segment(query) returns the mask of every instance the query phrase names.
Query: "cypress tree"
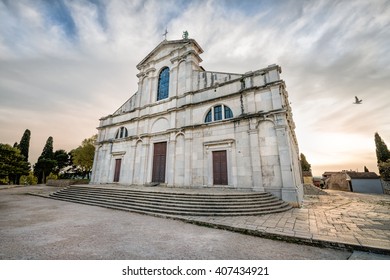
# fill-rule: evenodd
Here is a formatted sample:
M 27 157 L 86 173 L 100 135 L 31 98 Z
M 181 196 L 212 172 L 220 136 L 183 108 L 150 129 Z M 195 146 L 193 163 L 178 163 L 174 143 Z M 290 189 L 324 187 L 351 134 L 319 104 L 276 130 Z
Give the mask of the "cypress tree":
M 53 158 L 53 137 L 50 136 L 47 140 L 41 155 L 40 157 L 45 158 Z
M 385 143 L 376 131 L 375 135 L 376 153 L 377 159 L 377 163 L 386 162 L 389 158 L 390 160 L 390 153 Z
M 20 150 L 22 155 L 25 157 L 25 161 L 28 162 L 29 151 L 30 139 L 31 133 L 29 129 L 26 129 L 22 137 L 19 145 L 18 146 Z
M 301 153 L 300 155 L 301 161 L 302 172 L 303 171 L 311 171 L 311 166 L 306 159 L 305 155 Z
M 47 140 L 42 152 L 42 153 L 38 159 L 37 163 L 34 166 L 34 172 L 35 174 L 38 178 L 38 182 L 41 183 L 45 183 L 46 181 L 46 176 L 48 176 L 52 171 L 56 165 L 57 163 L 55 159 L 54 160 L 53 145 L 53 138 L 50 136 Z

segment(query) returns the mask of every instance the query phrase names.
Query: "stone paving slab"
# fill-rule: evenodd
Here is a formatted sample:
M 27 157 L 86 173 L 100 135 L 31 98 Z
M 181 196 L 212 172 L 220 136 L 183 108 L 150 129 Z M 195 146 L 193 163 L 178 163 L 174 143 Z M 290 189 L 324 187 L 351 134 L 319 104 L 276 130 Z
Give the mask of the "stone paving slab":
M 390 195 L 360 194 L 326 190 L 329 195 L 313 196 L 306 196 L 302 208 L 297 208 L 281 213 L 257 216 L 226 217 L 222 219 L 218 217 L 188 217 L 187 219 L 194 223 L 222 228 L 269 238 L 280 239 L 291 242 L 297 242 L 328 247 L 335 247 L 373 252 L 384 254 L 390 254 Z
M 335 247 L 352 250 L 358 250 L 390 255 L 390 195 L 364 194 L 327 190 L 327 195 L 305 195 L 303 206 L 299 208 L 295 208 L 285 212 L 258 216 L 221 217 L 156 215 L 180 220 L 204 226 L 229 230 L 262 237 L 327 247 Z M 159 187 L 136 187 L 140 189 L 158 191 L 194 192 L 201 190 Z M 55 189 L 42 187 L 35 194 L 46 196 Z M 224 189 L 201 189 L 202 192 L 233 192 L 236 190 Z M 130 188 L 115 185 L 103 187 L 122 188 Z

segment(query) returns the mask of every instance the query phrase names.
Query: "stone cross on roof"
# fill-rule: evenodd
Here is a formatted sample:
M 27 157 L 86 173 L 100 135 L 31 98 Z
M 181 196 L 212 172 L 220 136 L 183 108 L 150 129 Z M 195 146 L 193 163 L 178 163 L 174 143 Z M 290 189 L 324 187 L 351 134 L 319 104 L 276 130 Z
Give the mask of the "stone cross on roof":
M 167 29 L 166 28 L 165 31 L 163 34 L 165 41 L 168 33 Z

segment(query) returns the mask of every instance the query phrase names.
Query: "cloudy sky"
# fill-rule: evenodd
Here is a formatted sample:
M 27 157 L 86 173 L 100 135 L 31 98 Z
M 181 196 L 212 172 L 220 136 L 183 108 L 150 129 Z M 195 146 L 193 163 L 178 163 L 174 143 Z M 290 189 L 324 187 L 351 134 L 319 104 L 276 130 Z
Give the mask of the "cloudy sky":
M 82 140 L 96 134 L 99 118 L 112 113 L 137 90 L 136 65 L 161 41 L 166 27 L 168 40 L 180 39 L 184 30 L 204 48 L 202 65 L 206 70 L 241 73 L 262 68 L 274 63 L 281 66 L 292 106 L 300 150 L 311 164 L 315 175 L 319 175 L 326 171 L 348 169 L 363 171 L 364 166 L 377 173 L 374 135 L 376 131 L 390 147 L 390 0 L 361 0 L 349 1 L 335 0 L 291 1 L 231 0 L 167 0 L 163 1 L 119 0 L 0 0 L 0 143 L 18 143 L 25 129 L 31 129 L 30 162 L 34 165 L 49 135 L 54 138 L 54 148 L 69 151 L 81 144 Z M 355 95 L 364 100 L 361 105 L 353 105 Z

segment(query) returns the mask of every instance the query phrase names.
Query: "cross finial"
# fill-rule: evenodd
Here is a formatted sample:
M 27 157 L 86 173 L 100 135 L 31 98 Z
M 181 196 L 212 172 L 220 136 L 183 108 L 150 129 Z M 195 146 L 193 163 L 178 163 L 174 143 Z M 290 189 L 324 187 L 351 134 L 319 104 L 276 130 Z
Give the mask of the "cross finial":
M 166 27 L 164 34 L 163 32 L 163 34 L 165 41 L 168 33 L 167 28 Z

